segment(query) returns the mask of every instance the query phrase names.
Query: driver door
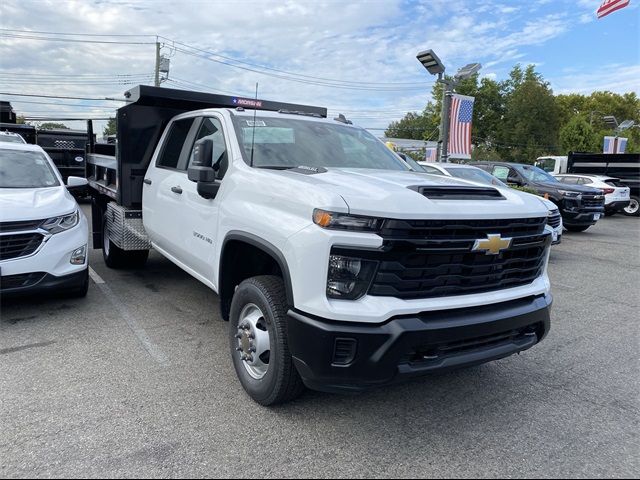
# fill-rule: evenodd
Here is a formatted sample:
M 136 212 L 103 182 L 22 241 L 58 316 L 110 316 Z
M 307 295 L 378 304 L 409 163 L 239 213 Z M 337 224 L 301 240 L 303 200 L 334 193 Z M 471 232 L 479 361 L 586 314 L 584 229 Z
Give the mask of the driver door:
M 187 181 L 183 184 L 184 196 L 184 209 L 182 213 L 182 226 L 181 231 L 183 254 L 189 266 L 198 274 L 214 284 L 218 283 L 214 277 L 214 262 L 216 253 L 219 249 L 217 234 L 219 217 L 220 202 L 222 190 L 214 199 L 205 199 L 197 193 L 197 182 Z M 210 165 L 219 165 L 217 179 L 222 181 L 227 170 L 229 161 L 228 156 L 229 149 L 227 145 L 221 118 L 214 116 L 209 116 L 200 119 L 198 131 L 192 143 L 187 168 L 194 160 L 194 145 L 198 140 L 209 139 L 213 140 L 213 157 Z

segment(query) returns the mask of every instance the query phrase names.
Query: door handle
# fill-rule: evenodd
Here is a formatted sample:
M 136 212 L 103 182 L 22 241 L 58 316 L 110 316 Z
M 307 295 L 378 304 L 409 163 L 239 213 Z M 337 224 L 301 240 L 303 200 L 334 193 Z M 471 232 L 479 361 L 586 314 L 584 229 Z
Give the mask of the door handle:
M 144 184 L 150 185 L 152 184 L 152 180 L 147 178 L 145 178 L 143 182 L 144 182 Z
M 182 194 L 183 192 L 182 188 L 179 186 L 175 186 L 171 188 L 171 190 L 172 192 L 178 194 Z

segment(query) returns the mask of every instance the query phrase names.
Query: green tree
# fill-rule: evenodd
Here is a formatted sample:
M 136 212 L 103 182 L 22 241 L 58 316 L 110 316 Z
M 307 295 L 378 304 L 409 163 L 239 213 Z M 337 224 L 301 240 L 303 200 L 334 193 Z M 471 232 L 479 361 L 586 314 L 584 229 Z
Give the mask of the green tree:
M 567 153 L 572 151 L 577 152 L 594 152 L 597 148 L 595 141 L 596 138 L 593 129 L 585 118 L 577 114 L 559 131 L 561 153 Z
M 426 123 L 426 117 L 422 114 L 415 112 L 408 112 L 401 120 L 392 122 L 385 132 L 385 137 L 396 138 L 400 138 L 421 140 L 424 136 L 427 128 Z
M 62 123 L 52 122 L 45 122 L 41 124 L 40 124 L 38 128 L 42 130 L 67 129 L 69 129 L 69 127 Z
M 110 117 L 107 124 L 104 129 L 103 132 L 103 136 L 106 137 L 110 135 L 115 135 L 117 130 L 116 127 L 116 121 L 115 117 Z
M 26 121 L 24 116 L 22 115 L 17 115 L 16 120 L 16 124 L 28 124 L 30 123 Z
M 558 153 L 558 141 L 559 119 L 558 110 L 553 93 L 549 86 L 535 70 L 532 64 L 523 71 L 519 66 L 514 67 L 508 80 L 502 85 L 505 97 L 505 109 L 503 119 L 497 133 L 497 148 L 503 158 L 514 161 L 532 164 L 539 155 Z

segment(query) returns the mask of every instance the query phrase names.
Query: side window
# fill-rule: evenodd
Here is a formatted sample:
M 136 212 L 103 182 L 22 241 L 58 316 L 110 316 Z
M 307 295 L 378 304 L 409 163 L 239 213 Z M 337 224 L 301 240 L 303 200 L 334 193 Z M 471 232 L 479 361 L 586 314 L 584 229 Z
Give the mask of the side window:
M 568 184 L 577 184 L 578 182 L 578 177 L 563 177 L 562 182 Z
M 422 165 L 422 167 L 427 173 L 439 175 L 443 175 L 443 173 L 439 170 L 433 167 L 429 166 Z
M 164 145 L 161 153 L 156 162 L 156 166 L 164 168 L 177 169 L 180 162 L 181 155 L 188 135 L 194 120 L 194 117 L 173 122 L 172 126 Z
M 500 180 L 506 183 L 510 173 L 510 171 L 509 167 L 503 166 L 494 166 L 492 174 Z
M 594 182 L 590 179 L 585 177 L 581 177 L 579 182 L 580 184 L 587 185 L 591 184 Z
M 228 168 L 228 155 L 223 131 L 221 123 L 217 118 L 208 117 L 203 119 L 202 123 L 195 138 L 194 144 L 199 140 L 207 138 L 213 141 L 214 158 L 212 165 L 219 161 L 220 167 L 218 174 L 219 179 L 223 178 Z M 194 152 L 192 147 L 188 164 L 190 165 L 193 160 Z

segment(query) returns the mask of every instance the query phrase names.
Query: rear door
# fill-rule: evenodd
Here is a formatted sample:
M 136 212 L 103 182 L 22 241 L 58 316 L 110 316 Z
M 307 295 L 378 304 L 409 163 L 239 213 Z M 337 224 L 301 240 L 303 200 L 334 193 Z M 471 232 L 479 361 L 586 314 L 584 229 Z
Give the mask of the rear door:
M 143 196 L 143 219 L 145 228 L 154 245 L 175 259 L 181 261 L 181 224 L 184 213 L 184 188 L 188 182 L 186 170 L 190 149 L 195 132 L 194 118 L 188 118 L 172 122 L 154 164 L 150 166 L 145 177 Z

